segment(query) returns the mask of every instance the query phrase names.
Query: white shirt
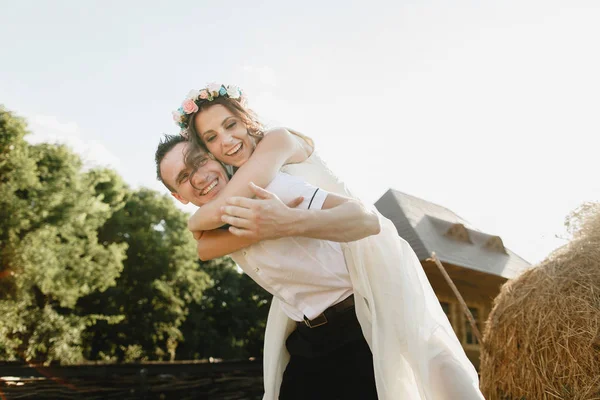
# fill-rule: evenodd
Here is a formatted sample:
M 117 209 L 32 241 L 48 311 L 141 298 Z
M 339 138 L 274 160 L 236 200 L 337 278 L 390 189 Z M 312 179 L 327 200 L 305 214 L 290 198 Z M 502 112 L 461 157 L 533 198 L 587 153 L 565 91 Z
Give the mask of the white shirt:
M 273 240 L 265 240 L 230 255 L 233 259 L 252 279 L 282 302 L 282 309 L 293 320 L 302 321 L 304 316 L 312 320 L 329 307 L 343 300 L 352 293 L 352 285 L 340 243 L 301 237 L 287 237 Z M 297 208 L 308 209 L 321 209 L 328 193 L 288 174 L 278 173 L 275 178 L 266 188 L 286 203 L 300 196 L 304 196 L 304 202 Z

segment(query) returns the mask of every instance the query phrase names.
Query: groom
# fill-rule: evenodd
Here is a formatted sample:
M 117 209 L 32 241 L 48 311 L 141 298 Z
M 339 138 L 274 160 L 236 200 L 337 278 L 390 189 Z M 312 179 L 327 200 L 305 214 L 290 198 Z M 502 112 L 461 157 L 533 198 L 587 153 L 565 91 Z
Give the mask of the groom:
M 226 230 L 205 231 L 197 243 L 200 259 L 209 259 L 233 252 L 232 257 L 256 283 L 275 295 L 274 303 L 279 304 L 289 319 L 294 330 L 287 335 L 286 347 L 291 356 L 284 373 L 279 393 L 281 399 L 309 398 L 314 399 L 332 399 L 340 396 L 347 399 L 377 399 L 372 354 L 356 317 L 352 285 L 340 244 L 329 241 L 298 237 L 302 235 L 334 240 L 355 240 L 379 232 L 379 221 L 376 215 L 367 211 L 354 200 L 326 192 L 305 183 L 298 178 L 281 173 L 266 187 L 274 193 L 257 187 L 252 188 L 256 194 L 277 209 L 286 210 L 286 203 L 299 206 L 282 221 L 273 220 L 270 224 L 278 226 L 277 232 L 269 231 L 269 240 L 259 244 L 256 236 L 236 237 Z M 157 175 L 177 200 L 201 206 L 215 198 L 228 182 L 228 177 L 222 165 L 207 155 L 195 173 L 191 175 L 184 162 L 184 155 L 188 143 L 179 136 L 166 136 L 156 151 Z M 227 249 L 222 248 L 222 240 L 212 240 L 228 234 Z M 241 201 L 241 205 L 251 207 L 251 203 Z

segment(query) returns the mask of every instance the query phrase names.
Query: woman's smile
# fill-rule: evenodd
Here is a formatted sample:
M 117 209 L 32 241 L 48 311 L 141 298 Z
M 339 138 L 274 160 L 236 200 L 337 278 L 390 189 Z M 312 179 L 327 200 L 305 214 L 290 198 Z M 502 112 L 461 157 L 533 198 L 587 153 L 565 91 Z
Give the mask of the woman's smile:
M 234 156 L 239 153 L 243 146 L 243 142 L 241 142 L 236 145 L 229 151 L 225 153 L 228 156 Z
M 219 103 L 200 112 L 195 119 L 196 129 L 207 148 L 217 159 L 224 163 L 238 167 L 242 165 L 248 160 L 254 149 L 254 139 L 249 135 L 247 126 L 229 110 L 224 106 Z

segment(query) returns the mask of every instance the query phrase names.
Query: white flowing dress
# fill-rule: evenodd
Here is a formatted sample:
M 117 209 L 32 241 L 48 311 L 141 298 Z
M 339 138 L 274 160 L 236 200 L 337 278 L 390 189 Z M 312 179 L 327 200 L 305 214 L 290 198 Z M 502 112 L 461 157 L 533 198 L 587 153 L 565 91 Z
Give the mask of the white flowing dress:
M 408 243 L 399 236 L 392 222 L 378 213 L 381 226 L 381 233 L 358 241 L 346 243 L 342 245 L 352 281 L 356 305 L 356 313 L 365 337 L 373 353 L 375 375 L 379 400 L 403 399 L 452 400 L 484 399 L 478 387 L 478 377 L 475 369 L 468 359 L 437 299 L 416 255 Z M 295 323 L 282 311 L 279 301 L 274 298 L 270 309 L 265 335 L 264 360 L 265 400 L 274 400 L 278 398 L 283 374 L 290 357 L 285 347 L 285 340 L 294 329 Z M 311 184 L 333 193 L 356 198 L 330 170 L 315 152 L 303 163 L 285 165 L 282 172 L 299 177 Z

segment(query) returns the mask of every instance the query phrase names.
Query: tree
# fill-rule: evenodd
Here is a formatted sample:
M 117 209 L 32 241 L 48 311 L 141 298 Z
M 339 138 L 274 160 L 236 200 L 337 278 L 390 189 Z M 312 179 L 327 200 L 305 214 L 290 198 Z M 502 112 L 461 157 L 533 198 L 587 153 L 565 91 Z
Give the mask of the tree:
M 237 269 L 228 257 L 202 264 L 197 260 L 195 243 L 187 228 L 187 215 L 176 208 L 170 198 L 147 189 L 130 190 L 115 171 L 104 169 L 83 170 L 80 158 L 65 146 L 48 144 L 30 145 L 24 139 L 27 133 L 25 122 L 0 106 L 0 316 L 0 359 L 23 359 L 47 362 L 75 363 L 84 359 L 127 360 L 215 357 L 238 358 L 260 355 L 270 296 Z
M 13 295 L 16 289 L 14 279 L 9 278 L 15 274 L 11 265 L 15 249 L 19 240 L 19 233 L 28 227 L 29 220 L 26 216 L 29 205 L 25 198 L 28 190 L 36 185 L 35 163 L 29 152 L 29 147 L 24 139 L 26 132 L 24 121 L 8 112 L 4 107 L 0 106 L 0 261 L 0 277 L 5 279 L 0 280 L 0 299 Z
M 1 273 L 0 314 L 4 316 L 0 321 L 0 357 L 9 359 L 24 358 L 29 360 L 75 362 L 82 359 L 81 334 L 86 327 L 105 317 L 97 314 L 81 315 L 74 311 L 78 299 L 93 292 L 102 292 L 114 284 L 123 266 L 122 262 L 126 245 L 115 243 L 98 243 L 97 231 L 112 214 L 112 210 L 96 193 L 88 175 L 81 170 L 81 159 L 64 146 L 44 144 L 32 146 L 23 141 L 27 132 L 23 121 L 2 108 L 0 112 L 0 215 Z
M 227 359 L 237 359 L 261 356 L 267 315 L 270 304 L 271 295 L 259 286 L 246 275 L 239 272 L 231 259 L 223 258 L 206 262 L 201 262 L 201 267 L 212 279 L 214 285 L 205 291 L 201 302 L 190 306 L 190 314 L 181 329 L 183 333 L 185 341 L 178 350 L 178 358 L 189 359 L 198 359 L 211 357 Z
M 142 189 L 128 194 L 124 207 L 117 211 L 99 231 L 99 239 L 102 243 L 127 244 L 127 257 L 124 263 L 124 269 L 115 286 L 103 293 L 96 293 L 80 301 L 81 310 L 90 313 L 99 311 L 104 315 L 123 315 L 124 319 L 110 328 L 107 322 L 101 322 L 89 328 L 86 334 L 86 342 L 89 346 L 88 357 L 92 359 L 113 359 L 129 361 L 151 359 L 173 359 L 178 344 L 183 338 L 179 328 L 186 318 L 190 304 L 201 301 L 203 289 L 209 285 L 209 276 L 198 268 L 195 241 L 187 229 L 187 216 L 175 207 L 168 197 L 147 189 Z M 104 198 L 111 198 L 107 192 Z

